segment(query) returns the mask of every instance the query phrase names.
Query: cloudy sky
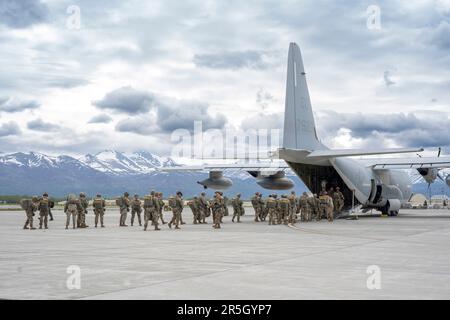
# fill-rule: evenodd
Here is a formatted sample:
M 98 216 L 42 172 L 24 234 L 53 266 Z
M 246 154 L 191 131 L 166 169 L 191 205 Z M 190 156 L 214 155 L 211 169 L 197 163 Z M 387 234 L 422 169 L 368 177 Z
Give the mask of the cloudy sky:
M 74 154 L 95 153 L 104 149 L 113 149 L 129 152 L 144 150 L 167 156 L 172 151 L 171 133 L 177 128 L 192 129 L 194 121 L 202 121 L 204 128 L 244 130 L 251 128 L 281 128 L 284 103 L 287 50 L 290 42 L 297 42 L 302 50 L 312 102 L 321 140 L 332 147 L 422 146 L 432 150 L 439 146 L 450 148 L 450 0 L 408 1 L 264 1 L 154 1 L 0 0 L 0 152 L 35 151 L 51 154 Z M 379 29 L 376 23 L 369 7 L 375 5 L 380 9 Z

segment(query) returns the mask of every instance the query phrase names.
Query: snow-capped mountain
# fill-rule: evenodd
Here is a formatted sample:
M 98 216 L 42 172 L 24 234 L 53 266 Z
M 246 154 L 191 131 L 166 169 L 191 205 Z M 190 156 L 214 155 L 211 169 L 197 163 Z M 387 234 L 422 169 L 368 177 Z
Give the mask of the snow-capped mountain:
M 206 178 L 208 173 L 196 172 L 166 172 L 158 171 L 157 168 L 178 166 L 177 162 L 168 157 L 161 157 L 148 152 L 142 151 L 129 154 L 111 150 L 106 150 L 95 154 L 90 154 L 77 158 L 65 155 L 57 156 L 50 156 L 36 152 L 5 154 L 0 154 L 0 194 L 9 195 L 25 194 L 30 195 L 48 192 L 53 196 L 62 197 L 70 193 L 83 191 L 92 196 L 99 192 L 106 196 L 117 196 L 127 191 L 131 194 L 143 194 L 153 190 L 161 191 L 166 195 L 172 194 L 178 190 L 182 190 L 186 197 L 196 194 L 205 190 L 196 182 Z M 256 191 L 268 193 L 257 185 L 252 177 L 246 172 L 226 170 L 225 175 L 233 179 L 233 187 L 228 190 L 229 195 L 239 192 L 245 197 L 249 197 Z M 303 183 L 294 179 L 298 185 L 297 192 L 303 191 Z M 205 191 L 211 196 L 213 191 L 209 189 Z
M 96 170 L 107 173 L 123 175 L 124 174 L 144 174 L 154 172 L 157 168 L 168 167 L 172 167 L 177 165 L 173 159 L 160 157 L 148 152 L 138 152 L 130 154 L 126 154 L 121 152 L 110 150 L 106 150 L 94 155 L 89 154 L 77 159 L 82 163 Z

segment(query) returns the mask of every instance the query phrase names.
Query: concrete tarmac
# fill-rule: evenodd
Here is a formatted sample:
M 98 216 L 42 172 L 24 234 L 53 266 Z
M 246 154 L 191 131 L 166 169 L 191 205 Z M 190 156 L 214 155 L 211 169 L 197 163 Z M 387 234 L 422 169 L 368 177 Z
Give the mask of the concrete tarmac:
M 164 224 L 161 231 L 143 231 L 140 226 L 118 227 L 119 215 L 117 210 L 111 208 L 105 215 L 106 228 L 93 228 L 93 215 L 91 210 L 87 217 L 89 229 L 65 230 L 65 214 L 61 211 L 54 210 L 55 221 L 50 222 L 48 230 L 22 230 L 26 213 L 19 211 L 0 212 L 0 298 L 9 299 L 450 299 L 450 210 L 402 210 L 398 217 L 374 217 L 355 220 L 336 220 L 333 224 L 327 221 L 270 226 L 265 222 L 255 223 L 250 208 L 240 224 L 231 222 L 231 216 L 225 217 L 222 229 L 213 230 L 210 217 L 207 225 L 193 225 L 190 210 L 185 208 L 183 215 L 186 224 L 179 230 L 172 230 Z M 78 269 L 81 277 L 76 277 Z

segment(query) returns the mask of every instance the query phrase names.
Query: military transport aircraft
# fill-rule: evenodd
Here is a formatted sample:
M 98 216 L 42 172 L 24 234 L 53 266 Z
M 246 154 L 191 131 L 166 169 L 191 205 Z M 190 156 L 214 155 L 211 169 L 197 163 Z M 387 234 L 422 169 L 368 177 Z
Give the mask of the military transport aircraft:
M 361 159 L 352 157 L 361 156 L 412 153 L 422 152 L 423 148 L 402 148 L 366 150 L 350 149 L 331 150 L 321 143 L 318 138 L 306 80 L 306 75 L 299 46 L 295 43 L 291 43 L 289 47 L 285 105 L 283 140 L 283 147 L 270 154 L 270 158 L 285 160 L 274 167 L 270 164 L 261 162 L 240 164 L 207 164 L 191 167 L 187 166 L 170 169 L 171 170 L 197 170 L 210 172 L 210 177 L 203 181 L 197 182 L 207 188 L 224 189 L 232 185 L 231 180 L 223 176 L 223 170 L 230 169 L 237 169 L 246 171 L 254 177 L 259 185 L 267 189 L 286 190 L 293 187 L 293 182 L 285 176 L 285 172 L 290 169 L 301 179 L 311 192 L 315 193 L 335 187 L 339 187 L 344 194 L 347 208 L 354 201 L 365 209 L 375 209 L 390 215 L 397 215 L 402 202 L 408 201 L 412 194 L 410 176 L 403 170 L 397 169 L 416 169 L 428 182 L 436 180 L 440 169 L 450 167 L 450 157 L 423 157 L 379 158 Z M 446 176 L 446 182 L 450 187 L 450 177 Z

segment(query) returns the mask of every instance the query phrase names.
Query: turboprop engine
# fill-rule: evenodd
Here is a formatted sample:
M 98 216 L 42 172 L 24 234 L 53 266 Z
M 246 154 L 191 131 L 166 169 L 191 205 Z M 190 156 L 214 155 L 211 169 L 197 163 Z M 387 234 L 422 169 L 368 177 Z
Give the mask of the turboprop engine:
M 294 182 L 290 179 L 285 177 L 285 171 L 278 171 L 275 173 L 264 174 L 263 172 L 257 172 L 251 171 L 253 172 L 248 172 L 257 179 L 256 182 L 258 185 L 266 189 L 275 190 L 288 190 L 294 188 Z
M 228 188 L 233 184 L 231 180 L 223 176 L 223 172 L 221 171 L 210 171 L 209 174 L 209 178 L 201 181 L 196 182 L 201 185 L 206 189 L 209 188 L 216 190 L 224 190 Z

